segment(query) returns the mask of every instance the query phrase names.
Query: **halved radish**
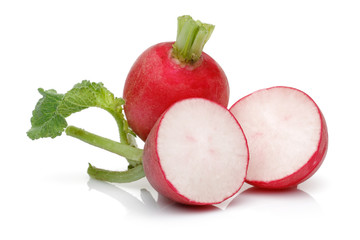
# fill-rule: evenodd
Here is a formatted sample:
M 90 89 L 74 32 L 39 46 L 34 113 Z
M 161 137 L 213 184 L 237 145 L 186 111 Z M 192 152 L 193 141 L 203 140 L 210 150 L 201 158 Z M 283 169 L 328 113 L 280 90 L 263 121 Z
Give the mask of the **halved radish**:
M 257 91 L 241 99 L 233 105 L 230 109 L 241 125 L 243 129 L 248 142 L 250 156 L 249 167 L 246 179 L 247 182 L 255 186 L 266 188 L 285 188 L 295 186 L 312 176 L 320 166 L 324 159 L 328 145 L 328 136 L 326 123 L 323 115 L 314 101 L 306 94 L 300 90 L 288 87 L 275 87 Z
M 248 163 L 248 153 L 247 142 L 240 126 L 232 114 L 224 107 L 212 101 L 200 98 L 192 98 L 179 101 L 167 109 L 153 127 L 145 143 L 143 158 L 143 165 L 146 176 L 153 187 L 161 194 L 177 202 L 194 205 L 208 205 L 222 202 L 237 193 L 245 179 Z

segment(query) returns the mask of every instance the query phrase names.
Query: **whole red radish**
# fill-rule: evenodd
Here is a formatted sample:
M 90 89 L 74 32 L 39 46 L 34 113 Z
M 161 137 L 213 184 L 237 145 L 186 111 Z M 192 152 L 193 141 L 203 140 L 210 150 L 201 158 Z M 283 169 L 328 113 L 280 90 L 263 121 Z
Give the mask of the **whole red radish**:
M 208 99 L 227 107 L 229 99 L 229 86 L 225 73 L 217 63 L 208 55 L 202 51 L 205 44 L 213 32 L 214 26 L 195 21 L 189 16 L 183 16 L 178 18 L 178 30 L 176 42 L 166 42 L 157 44 L 149 48 L 138 57 L 129 72 L 125 83 L 123 95 L 126 102 L 124 109 L 129 125 L 136 134 L 144 141 L 155 123 L 160 116 L 169 106 L 178 101 L 186 98 L 199 97 Z
M 224 107 L 214 102 L 199 98 L 192 98 L 179 101 L 174 104 L 160 117 L 151 131 L 145 143 L 143 158 L 143 165 L 146 177 L 154 188 L 161 194 L 173 200 L 184 204 L 195 205 L 208 205 L 222 202 L 237 193 L 244 182 L 248 164 L 248 153 L 247 142 L 239 124 L 232 114 Z
M 249 167 L 246 179 L 247 182 L 255 186 L 272 189 L 278 189 L 292 187 L 297 185 L 312 176 L 320 166 L 324 159 L 327 151 L 328 143 L 328 135 L 326 123 L 323 115 L 316 103 L 306 94 L 300 90 L 288 87 L 274 87 L 257 91 L 241 99 L 233 105 L 230 109 L 241 125 L 248 141 L 250 156 Z

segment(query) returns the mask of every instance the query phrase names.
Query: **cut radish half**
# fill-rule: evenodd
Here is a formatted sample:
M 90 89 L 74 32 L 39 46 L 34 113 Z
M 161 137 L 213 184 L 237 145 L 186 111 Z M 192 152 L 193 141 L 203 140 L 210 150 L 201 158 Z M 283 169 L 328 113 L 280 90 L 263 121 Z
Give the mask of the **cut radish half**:
M 224 107 L 214 102 L 200 98 L 192 98 L 179 101 L 164 112 L 151 131 L 145 143 L 143 158 L 143 165 L 146 176 L 152 186 L 161 194 L 177 202 L 193 205 L 208 205 L 222 202 L 237 193 L 245 179 L 248 163 L 248 153 L 247 142 L 239 124 L 232 114 Z
M 301 91 L 293 88 L 285 87 L 274 87 L 257 91 L 241 99 L 233 105 L 230 109 L 241 125 L 243 129 L 248 142 L 250 155 L 249 168 L 247 174 L 246 181 L 255 186 L 266 188 L 285 188 L 295 186 L 312 176 L 320 166 L 326 154 L 328 143 L 328 136 L 326 123 L 322 113 L 314 101 L 308 95 Z

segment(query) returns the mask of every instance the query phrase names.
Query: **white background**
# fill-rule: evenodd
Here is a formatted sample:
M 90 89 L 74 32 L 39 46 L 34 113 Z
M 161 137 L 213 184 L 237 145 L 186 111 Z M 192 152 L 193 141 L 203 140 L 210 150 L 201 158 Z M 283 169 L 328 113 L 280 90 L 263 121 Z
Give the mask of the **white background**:
M 123 1 L 1 1 L 0 5 L 1 155 L 0 239 L 141 239 L 196 239 L 209 237 L 225 239 L 325 239 L 332 237 L 339 239 L 359 239 L 360 209 L 359 185 L 360 179 L 359 134 L 360 110 L 359 83 L 360 77 L 360 1 L 323 1 L 315 0 L 293 1 Z M 329 149 L 324 163 L 315 175 L 296 189 L 279 192 L 263 192 L 245 184 L 240 193 L 232 202 L 212 207 L 186 207 L 164 199 L 153 190 L 145 179 L 129 184 L 110 184 L 89 179 L 86 170 L 89 161 L 96 166 L 111 169 L 122 169 L 126 167 L 125 160 L 64 135 L 58 138 L 33 141 L 27 138 L 26 132 L 30 127 L 31 112 L 40 96 L 36 88 L 52 89 L 64 93 L 76 83 L 84 79 L 102 83 L 117 96 L 122 96 L 123 85 L 128 71 L 138 55 L 148 47 L 159 42 L 172 41 L 176 38 L 176 17 L 189 13 L 196 19 L 217 25 L 204 50 L 222 66 L 227 75 L 231 88 L 230 106 L 239 98 L 256 90 L 277 85 L 291 86 L 306 92 L 317 102 L 327 121 L 329 133 Z M 117 134 L 115 122 L 108 114 L 98 109 L 89 109 L 68 118 L 68 123 L 116 140 Z

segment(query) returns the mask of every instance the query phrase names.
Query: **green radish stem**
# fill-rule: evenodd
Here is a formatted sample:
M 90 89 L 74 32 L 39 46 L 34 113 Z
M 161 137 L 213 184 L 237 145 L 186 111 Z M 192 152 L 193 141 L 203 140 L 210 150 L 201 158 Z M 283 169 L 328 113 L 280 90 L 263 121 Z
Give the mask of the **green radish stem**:
M 134 147 L 108 139 L 86 131 L 82 129 L 78 128 L 74 126 L 68 126 L 65 131 L 67 135 L 78 139 L 91 145 L 101 148 L 110 152 L 114 153 L 131 160 L 134 162 L 133 166 L 136 165 L 141 164 L 142 160 L 142 156 L 143 150 L 138 148 Z
M 193 20 L 191 16 L 186 15 L 184 16 L 178 17 L 178 26 L 176 42 L 173 45 L 172 56 L 177 59 L 181 62 L 186 63 L 190 63 L 192 64 L 198 61 L 201 56 L 204 46 L 210 37 L 215 27 L 214 25 L 208 24 Z
M 142 164 L 136 166 L 132 168 L 130 168 L 126 171 L 111 171 L 97 168 L 89 164 L 89 166 L 87 172 L 89 176 L 98 180 L 107 181 L 109 182 L 122 183 L 132 182 L 140 179 L 145 176 L 145 175 Z
M 89 176 L 98 180 L 120 183 L 125 183 L 135 181 L 145 176 L 142 164 L 142 158 L 143 150 L 132 146 L 114 141 L 83 130 L 74 126 L 68 126 L 65 131 L 66 135 L 73 137 L 89 144 L 119 155 L 123 157 L 127 158 L 130 164 L 127 171 L 113 171 L 97 168 L 93 166 L 89 163 L 89 166 L 87 172 Z

